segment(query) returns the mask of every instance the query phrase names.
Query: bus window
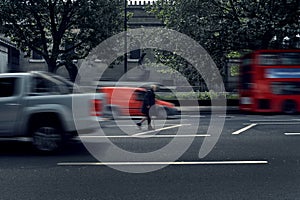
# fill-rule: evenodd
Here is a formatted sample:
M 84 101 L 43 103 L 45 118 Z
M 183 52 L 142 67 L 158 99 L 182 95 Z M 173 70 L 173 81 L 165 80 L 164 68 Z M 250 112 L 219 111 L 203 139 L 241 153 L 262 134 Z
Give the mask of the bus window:
M 281 56 L 282 54 L 281 61 L 282 65 L 300 65 L 300 53 L 282 53 Z
M 300 95 L 300 83 L 298 82 L 272 82 L 271 84 L 272 92 L 273 94 L 282 95 Z
M 280 64 L 280 59 L 277 53 L 276 55 L 275 53 L 273 54 L 263 54 L 259 55 L 259 65 L 264 65 L 262 66 L 269 65 L 274 65 L 272 66 Z

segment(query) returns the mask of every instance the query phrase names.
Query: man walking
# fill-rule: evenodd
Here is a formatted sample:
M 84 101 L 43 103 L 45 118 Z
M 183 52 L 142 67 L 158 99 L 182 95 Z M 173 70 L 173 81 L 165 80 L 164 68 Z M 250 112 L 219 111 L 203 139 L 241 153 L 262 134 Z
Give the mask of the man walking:
M 155 85 L 151 85 L 151 87 L 147 92 L 145 95 L 143 102 L 142 108 L 142 112 L 145 116 L 141 121 L 137 123 L 137 125 L 140 129 L 142 125 L 142 124 L 146 119 L 148 123 L 148 130 L 153 130 L 153 126 L 152 128 L 151 123 L 150 109 L 155 107 L 152 106 L 155 106 L 155 92 L 157 88 L 157 86 Z

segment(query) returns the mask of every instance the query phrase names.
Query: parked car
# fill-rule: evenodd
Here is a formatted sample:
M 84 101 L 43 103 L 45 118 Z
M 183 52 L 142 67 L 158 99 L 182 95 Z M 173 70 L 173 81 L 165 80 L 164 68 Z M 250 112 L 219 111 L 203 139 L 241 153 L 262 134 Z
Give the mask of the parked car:
M 144 97 L 147 91 L 145 88 L 129 87 L 101 87 L 98 92 L 106 94 L 107 98 L 107 104 L 106 109 L 110 111 L 114 117 L 122 115 L 123 116 L 142 116 L 141 109 L 143 103 Z M 168 116 L 177 115 L 178 111 L 172 103 L 156 99 L 156 116 L 160 118 L 167 118 Z
M 74 84 L 56 75 L 43 72 L 29 72 L 27 73 L 10 73 L 0 74 L 0 137 L 10 138 L 25 137 L 31 139 L 34 145 L 38 150 L 45 151 L 54 151 L 60 148 L 68 138 L 76 136 L 78 131 L 93 132 L 98 128 L 97 124 L 102 118 L 102 113 L 105 102 L 105 94 L 96 94 L 73 92 L 76 87 Z M 78 130 L 75 123 L 72 104 L 74 100 L 81 106 L 76 109 L 80 109 L 80 117 L 75 119 L 80 121 L 86 126 L 80 126 L 82 130 Z

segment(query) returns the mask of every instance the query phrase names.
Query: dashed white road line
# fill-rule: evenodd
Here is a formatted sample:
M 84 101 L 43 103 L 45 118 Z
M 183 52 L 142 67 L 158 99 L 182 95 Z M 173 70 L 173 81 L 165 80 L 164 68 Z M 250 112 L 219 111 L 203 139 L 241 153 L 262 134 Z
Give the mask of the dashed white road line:
M 179 161 L 175 162 L 65 162 L 57 163 L 58 166 L 110 166 L 108 165 L 115 166 L 127 166 L 146 165 L 251 165 L 268 164 L 268 161 L 206 161 L 192 162 Z
M 234 118 L 234 116 L 226 115 L 220 115 L 217 117 L 222 118 Z
M 109 125 L 105 125 L 105 128 L 110 128 L 125 127 L 136 127 L 136 125 L 121 124 L 111 124 Z
M 165 130 L 171 129 L 183 126 L 189 126 L 192 124 L 176 124 L 178 125 L 169 126 L 153 130 L 140 132 L 141 133 L 136 133 L 132 135 L 100 135 L 102 136 L 96 135 L 82 135 L 77 138 L 80 139 L 90 139 L 109 138 L 179 138 L 198 137 L 209 137 L 212 135 L 206 134 L 185 134 L 187 135 L 180 134 L 182 135 L 167 134 L 155 135 L 157 134 L 151 135 L 146 135 L 150 133 L 155 133 L 160 131 Z
M 280 120 L 268 119 L 270 120 L 266 119 L 263 119 L 259 120 L 250 120 L 250 122 L 259 122 L 257 123 L 262 122 L 271 122 L 269 123 L 276 122 L 277 123 L 278 122 L 282 122 L 282 123 L 294 121 L 299 121 L 299 119 L 295 119 L 285 120 Z
M 181 117 L 195 118 L 206 118 L 206 116 L 204 115 L 181 115 Z
M 128 124 L 108 124 L 110 125 L 105 125 L 105 128 L 110 128 L 125 127 L 137 127 L 137 125 L 135 124 L 130 124 L 132 125 Z M 156 126 L 161 126 L 159 125 L 163 126 L 162 125 L 166 126 L 170 126 L 179 125 L 177 124 L 156 124 Z M 190 124 L 181 124 L 184 125 L 192 125 Z
M 161 128 L 153 130 L 142 132 L 131 135 L 134 136 L 138 136 L 147 134 L 157 132 L 164 130 L 172 129 L 175 128 L 183 126 L 183 124 L 177 124 L 179 125 L 175 125 Z
M 243 128 L 232 133 L 232 135 L 237 135 L 241 134 L 241 133 L 246 131 L 251 128 L 257 125 L 258 124 L 251 124 Z
M 284 135 L 289 136 L 300 136 L 300 133 L 284 133 Z
M 300 125 L 300 122 L 287 122 L 277 121 L 279 122 L 273 121 L 275 122 L 258 122 L 255 124 L 260 125 Z M 249 125 L 249 123 L 242 123 L 245 125 Z
M 91 139 L 108 138 L 180 138 L 197 137 L 209 137 L 212 135 L 206 134 L 189 134 L 185 135 L 147 135 L 149 136 L 145 135 L 123 135 L 105 136 L 79 136 L 80 138 L 85 139 Z

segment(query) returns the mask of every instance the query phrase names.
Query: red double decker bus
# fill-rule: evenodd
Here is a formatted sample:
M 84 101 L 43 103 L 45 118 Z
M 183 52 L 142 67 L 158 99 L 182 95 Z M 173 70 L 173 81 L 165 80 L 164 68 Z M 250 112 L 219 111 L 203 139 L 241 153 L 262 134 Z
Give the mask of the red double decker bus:
M 246 55 L 242 59 L 240 69 L 240 81 L 239 85 L 240 105 L 240 110 L 254 112 L 282 112 L 290 114 L 295 113 L 300 111 L 300 49 L 295 50 L 258 50 Z

